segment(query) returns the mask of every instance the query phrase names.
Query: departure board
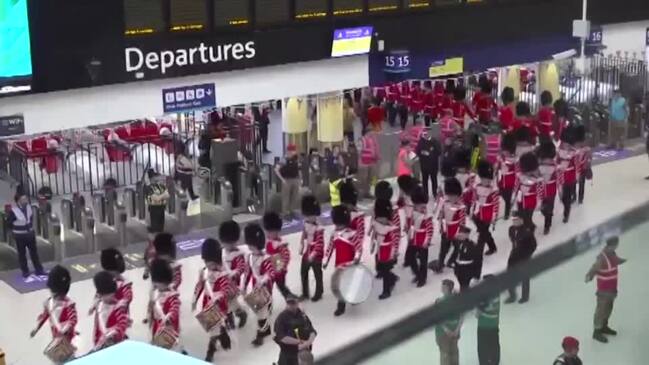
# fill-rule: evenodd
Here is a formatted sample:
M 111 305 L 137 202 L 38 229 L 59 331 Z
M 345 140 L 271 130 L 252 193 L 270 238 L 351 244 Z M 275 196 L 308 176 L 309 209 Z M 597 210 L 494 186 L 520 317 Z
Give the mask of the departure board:
M 235 0 L 214 0 L 214 23 L 215 27 L 237 26 L 250 24 L 250 16 L 249 1 Z
M 363 10 L 363 0 L 333 0 L 333 7 L 334 15 L 338 16 L 349 15 L 358 15 L 362 14 Z
M 368 11 L 371 13 L 398 10 L 399 6 L 400 0 L 368 0 Z
M 163 4 L 163 0 L 124 0 L 124 11 L 125 33 L 127 35 L 149 34 L 162 31 L 164 29 Z
M 324 17 L 328 15 L 328 4 L 327 0 L 295 0 L 295 19 L 306 19 L 319 18 Z
M 170 29 L 173 31 L 181 31 L 202 30 L 207 28 L 207 4 L 206 0 L 169 0 L 170 6 Z
M 434 0 L 406 0 L 405 6 L 410 9 L 429 8 Z
M 457 5 L 462 3 L 464 1 L 460 0 L 435 0 L 435 4 L 436 6 L 440 6 Z
M 290 20 L 289 12 L 290 14 L 289 0 L 255 0 L 256 23 L 259 24 L 264 25 L 288 22 Z

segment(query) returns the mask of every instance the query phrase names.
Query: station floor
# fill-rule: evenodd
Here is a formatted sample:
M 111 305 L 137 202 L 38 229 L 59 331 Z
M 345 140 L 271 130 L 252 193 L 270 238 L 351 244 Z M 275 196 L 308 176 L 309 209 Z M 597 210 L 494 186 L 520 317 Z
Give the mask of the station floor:
M 503 309 L 502 343 L 504 356 L 502 364 L 547 364 L 559 353 L 560 338 L 566 334 L 581 338 L 585 364 L 606 365 L 613 363 L 623 365 L 643 365 L 649 357 L 649 347 L 639 345 L 648 334 L 646 315 L 643 304 L 649 297 L 640 278 L 646 277 L 647 269 L 641 264 L 648 248 L 633 242 L 641 237 L 631 234 L 622 239 L 632 243 L 621 248 L 620 254 L 632 259 L 622 272 L 622 287 L 614 322 L 622 333 L 608 345 L 594 344 L 590 338 L 594 284 L 583 284 L 583 275 L 596 255 L 588 252 L 583 259 L 574 260 L 533 282 L 531 302 L 525 306 L 514 305 Z M 335 300 L 329 289 L 332 268 L 325 272 L 325 298 L 317 303 L 304 303 L 303 308 L 311 318 L 319 334 L 314 349 L 315 358 L 331 352 L 364 334 L 375 332 L 413 312 L 430 305 L 438 297 L 441 279 L 453 276 L 450 272 L 429 276 L 428 284 L 419 290 L 410 284 L 410 273 L 400 267 L 395 271 L 402 277 L 392 298 L 378 302 L 379 283 L 375 281 L 371 298 L 364 304 L 350 308 L 342 318 L 334 318 Z M 574 209 L 570 224 L 562 224 L 557 217 L 551 234 L 539 239 L 539 250 L 544 250 L 639 204 L 649 200 L 648 182 L 643 179 L 649 169 L 646 156 L 638 156 L 594 167 L 594 184 L 588 184 L 586 203 Z M 0 347 L 6 354 L 7 363 L 13 365 L 47 364 L 42 352 L 50 339 L 47 327 L 31 340 L 28 336 L 48 294 L 44 289 L 21 295 L 0 281 Z M 192 315 L 190 307 L 194 284 L 202 264 L 198 256 L 182 259 L 184 280 L 181 287 L 182 309 L 182 340 L 190 356 L 203 358 L 208 339 Z M 253 316 L 245 329 L 232 331 L 234 345 L 231 351 L 217 353 L 214 364 L 258 365 L 271 364 L 277 360 L 278 348 L 269 338 L 262 348 L 255 349 L 250 345 L 255 329 Z M 93 297 L 92 281 L 84 280 L 73 284 L 70 295 L 77 303 L 79 314 L 78 336 L 75 341 L 80 356 L 91 348 L 93 320 L 86 315 Z M 131 308 L 134 324 L 128 334 L 132 340 L 149 341 L 148 327 L 142 324 L 150 284 L 141 280 L 142 268 L 126 272 L 127 278 L 135 283 L 135 298 Z M 506 234 L 508 222 L 499 222 L 495 232 L 496 241 L 500 248 L 497 254 L 486 259 L 484 273 L 504 271 L 510 247 Z M 462 364 L 472 365 L 476 364 L 471 324 L 469 320 L 462 343 Z M 421 337 L 428 346 L 409 351 L 410 355 L 426 357 L 426 362 L 419 360 L 411 363 L 439 363 L 434 340 Z M 293 259 L 289 268 L 288 286 L 300 295 L 299 260 Z M 298 257 L 299 234 L 287 235 L 293 257 Z M 365 243 L 364 264 L 373 268 L 368 239 Z M 274 294 L 275 315 L 285 306 L 277 290 Z M 436 256 L 440 237 L 436 233 L 430 257 Z M 381 362 L 377 359 L 367 363 L 392 364 L 396 361 Z M 559 215 L 561 208 L 557 203 L 555 215 Z M 534 217 L 540 224 L 540 215 Z M 557 314 L 565 313 L 567 318 Z

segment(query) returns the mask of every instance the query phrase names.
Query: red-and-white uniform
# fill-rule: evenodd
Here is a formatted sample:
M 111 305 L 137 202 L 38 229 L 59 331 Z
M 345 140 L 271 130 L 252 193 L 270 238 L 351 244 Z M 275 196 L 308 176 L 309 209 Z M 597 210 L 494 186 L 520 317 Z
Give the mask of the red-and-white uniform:
M 439 123 L 441 143 L 444 145 L 447 139 L 455 137 L 456 133 L 457 133 L 458 127 L 453 118 L 449 116 L 444 116 L 440 119 Z
M 233 290 L 238 291 L 242 286 L 242 278 L 245 277 L 247 268 L 245 254 L 241 251 L 237 249 L 233 250 L 224 250 L 223 258 L 226 270 L 232 282 L 233 286 Z
M 175 335 L 176 344 L 178 343 L 180 331 L 180 309 L 181 303 L 178 292 L 173 290 L 167 290 L 163 291 L 155 289 L 153 297 L 153 305 L 151 327 L 152 338 L 161 330 L 166 327 Z
M 590 146 L 583 146 L 577 149 L 576 158 L 576 168 L 577 178 L 581 178 L 585 172 L 587 170 L 591 167 L 592 159 L 592 152 Z
M 386 87 L 386 98 L 388 102 L 395 102 L 399 101 L 400 95 L 401 92 L 398 84 L 391 84 Z
M 427 213 L 422 213 L 414 210 L 413 217 L 413 224 L 410 228 L 410 237 L 413 247 L 418 248 L 428 248 L 431 243 L 434 231 L 433 226 L 433 219 L 431 215 Z
M 76 326 L 78 322 L 77 312 L 75 303 L 70 298 L 66 297 L 62 299 L 55 299 L 54 297 L 50 297 L 43 303 L 43 310 L 37 319 L 37 328 L 42 327 L 46 321 L 49 321 L 52 336 L 54 339 L 64 337 L 70 342 L 72 341 L 76 333 Z
M 476 102 L 474 105 L 478 118 L 481 123 L 487 123 L 493 120 L 498 108 L 496 103 L 494 99 L 489 95 L 485 95 L 483 94 Z
M 547 136 L 549 137 L 554 135 L 553 125 L 555 118 L 555 112 L 553 107 L 549 106 L 543 106 L 539 111 L 537 116 L 538 120 L 538 125 L 539 135 L 543 136 Z
M 514 189 L 516 182 L 516 176 L 517 170 L 518 160 L 516 156 L 509 156 L 501 155 L 499 159 L 497 169 L 496 169 L 498 176 L 498 185 L 499 189 L 503 190 Z
M 197 307 L 201 311 L 212 306 L 215 302 L 222 313 L 226 314 L 230 311 L 229 304 L 229 299 L 234 290 L 232 281 L 228 271 L 224 270 L 220 271 L 204 268 L 199 271 L 199 278 L 195 287 L 193 302 L 198 304 Z M 220 328 L 215 328 L 216 333 L 212 335 L 220 335 Z
M 335 266 L 336 268 L 344 266 L 360 259 L 362 254 L 362 238 L 360 241 L 356 232 L 350 228 L 345 228 L 343 229 L 334 231 L 330 239 L 325 255 L 327 263 L 329 261 L 334 251 L 335 251 Z
M 559 183 L 561 186 L 575 184 L 577 181 L 577 150 L 572 146 L 562 142 L 559 146 L 557 153 L 558 167 L 559 173 L 558 177 L 559 179 Z
M 466 103 L 465 101 L 452 101 L 451 107 L 453 114 L 454 121 L 461 127 L 459 128 L 464 129 L 465 121 L 465 117 L 468 115 L 470 118 L 475 119 L 475 115 L 471 109 Z
M 473 191 L 472 214 L 484 223 L 491 223 L 495 221 L 499 213 L 500 203 L 499 191 L 497 187 L 492 184 L 487 185 L 479 183 L 474 186 Z
M 281 271 L 275 271 L 275 278 L 281 278 L 282 276 L 286 276 L 291 255 L 289 250 L 288 243 L 283 241 L 279 238 L 280 239 L 267 239 L 266 244 L 266 253 L 271 256 L 278 255 L 281 257 L 281 261 L 283 265 Z
M 126 332 L 130 324 L 127 307 L 124 301 L 119 302 L 107 303 L 100 301 L 95 311 L 93 341 L 95 349 L 100 349 L 109 344 L 114 344 L 123 341 L 126 337 Z
M 519 173 L 517 176 L 516 185 L 514 191 L 517 203 L 525 210 L 533 210 L 537 208 L 539 199 L 542 193 L 543 183 L 541 179 L 535 176 L 528 174 Z
M 600 256 L 605 264 L 596 272 L 597 282 L 597 291 L 607 293 L 617 293 L 618 285 L 618 268 L 620 261 L 615 253 L 611 253 L 601 252 Z
M 518 160 L 522 155 L 527 153 L 534 152 L 535 146 L 531 144 L 523 143 L 525 144 L 517 144 L 516 149 L 516 154 Z
M 305 244 L 305 249 L 303 255 L 303 260 L 307 260 L 309 262 L 322 262 L 324 255 L 324 248 L 325 244 L 324 239 L 324 227 L 320 226 L 321 225 L 305 221 L 302 240 Z
M 247 288 L 250 284 L 255 287 L 265 286 L 271 294 L 275 276 L 276 275 L 271 256 L 264 254 L 259 255 L 253 254 L 248 255 L 248 264 L 247 275 L 245 281 L 244 288 Z
M 473 196 L 473 188 L 476 182 L 477 175 L 473 173 L 467 172 L 465 173 L 457 173 L 456 176 L 460 183 L 463 188 L 462 199 L 464 203 L 468 207 L 470 207 L 474 199 Z
M 350 215 L 351 219 L 350 224 L 350 228 L 356 232 L 357 236 L 355 239 L 360 240 L 362 243 L 366 233 L 365 226 L 365 216 L 364 212 L 353 207 L 350 211 Z
M 397 207 L 403 210 L 404 214 L 404 230 L 412 224 L 412 216 L 414 209 L 414 207 L 410 197 L 403 195 L 397 201 Z
M 182 264 L 176 261 L 169 262 L 173 272 L 173 280 L 170 286 L 170 288 L 174 291 L 178 291 L 180 286 L 182 282 Z
M 539 199 L 554 199 L 557 193 L 558 189 L 557 190 L 558 171 L 556 162 L 552 161 L 553 162 L 542 162 L 539 166 L 539 171 L 541 176 L 543 180 L 543 186 L 542 195 Z
M 395 241 L 393 237 L 394 233 L 399 233 L 391 223 L 387 225 L 373 220 L 372 227 L 372 243 L 376 253 L 376 258 L 379 263 L 390 263 L 396 261 L 398 252 L 398 245 L 395 245 Z
M 439 211 L 438 218 L 440 221 L 441 232 L 450 240 L 455 239 L 460 227 L 466 223 L 466 206 L 460 198 L 457 202 L 453 202 L 446 197 L 442 201 Z

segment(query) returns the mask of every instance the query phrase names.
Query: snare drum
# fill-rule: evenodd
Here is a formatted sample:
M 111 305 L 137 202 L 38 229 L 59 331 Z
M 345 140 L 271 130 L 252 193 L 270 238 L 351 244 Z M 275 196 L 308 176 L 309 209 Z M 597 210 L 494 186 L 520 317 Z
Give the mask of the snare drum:
M 52 362 L 57 364 L 62 363 L 72 358 L 76 350 L 76 349 L 67 338 L 63 337 L 59 337 L 52 340 L 45 349 L 44 352 L 45 356 L 49 358 Z
M 152 340 L 152 344 L 159 347 L 167 349 L 172 349 L 176 344 L 178 340 L 178 336 L 175 331 L 168 327 L 162 327 L 155 335 Z
M 258 312 L 269 304 L 271 300 L 271 295 L 265 286 L 262 286 L 255 288 L 248 294 L 244 296 L 244 300 L 249 307 L 256 313 Z
M 350 304 L 358 304 L 362 303 L 368 299 L 371 293 L 374 280 L 374 276 L 368 268 L 361 264 L 358 264 L 337 268 L 332 277 L 331 284 L 332 291 L 336 297 L 340 300 Z
M 222 323 L 225 319 L 225 315 L 221 311 L 216 300 L 212 305 L 204 309 L 195 316 L 198 321 L 206 332 L 209 332 Z

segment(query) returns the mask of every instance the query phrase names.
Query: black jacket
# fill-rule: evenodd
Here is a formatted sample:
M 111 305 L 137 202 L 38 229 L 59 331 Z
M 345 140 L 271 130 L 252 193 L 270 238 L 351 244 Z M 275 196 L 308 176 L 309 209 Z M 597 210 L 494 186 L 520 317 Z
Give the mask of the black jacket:
M 557 358 L 553 364 L 554 365 L 582 365 L 582 361 L 579 357 L 569 358 L 563 356 L 565 355 L 562 355 Z
M 288 345 L 281 342 L 281 338 L 288 337 L 298 338 L 301 340 L 308 340 L 312 333 L 317 333 L 307 315 L 302 311 L 293 312 L 289 310 L 285 310 L 279 314 L 274 323 L 275 341 L 280 347 L 281 351 L 296 353 L 299 351 L 296 345 Z
M 522 261 L 528 260 L 533 254 L 536 249 L 537 245 L 536 239 L 534 235 L 535 226 L 530 226 L 523 225 L 521 226 L 511 226 L 509 229 L 509 236 L 512 243 L 512 250 L 508 262 L 508 266 L 512 266 Z
M 419 159 L 422 171 L 431 171 L 433 172 L 438 171 L 439 166 L 439 162 L 442 150 L 440 143 L 437 139 L 433 138 L 430 139 L 420 138 L 416 147 L 415 152 Z

